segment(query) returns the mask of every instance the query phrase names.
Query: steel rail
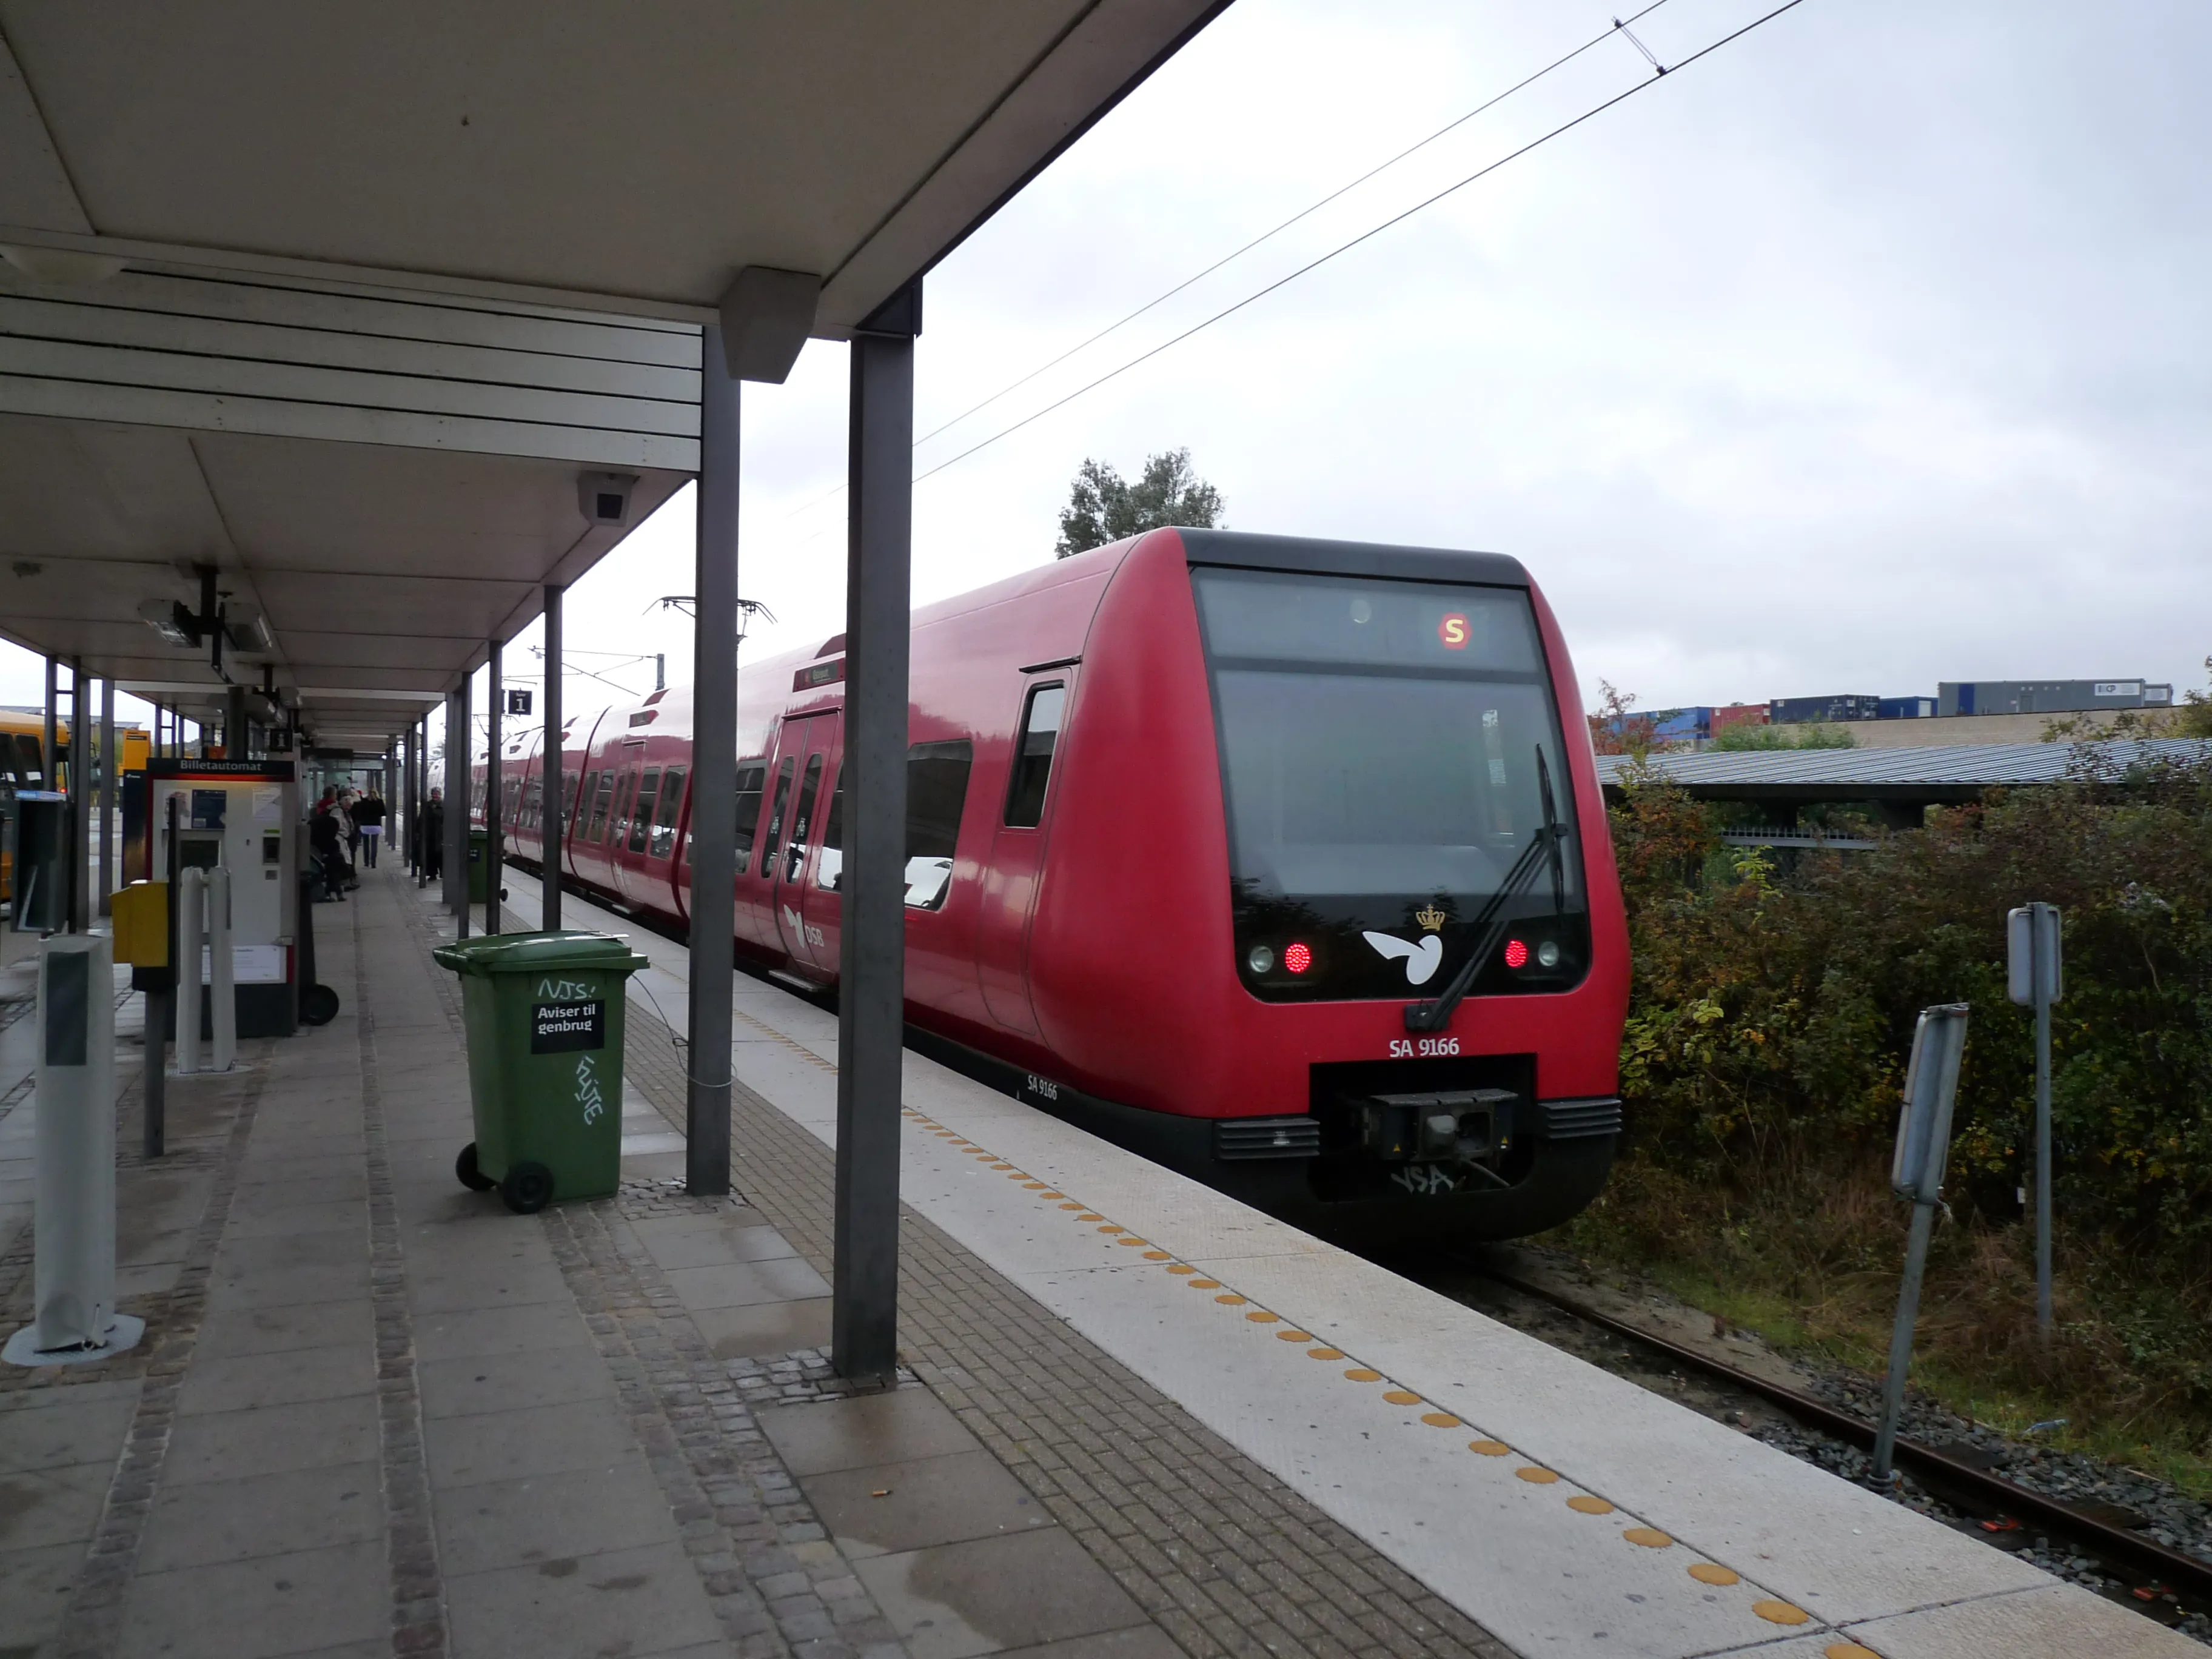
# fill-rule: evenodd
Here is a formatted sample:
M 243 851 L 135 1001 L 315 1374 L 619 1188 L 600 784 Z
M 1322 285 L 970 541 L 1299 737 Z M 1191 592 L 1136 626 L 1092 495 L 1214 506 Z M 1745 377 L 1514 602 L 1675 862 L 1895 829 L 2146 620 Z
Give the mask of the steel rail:
M 2202 1607 L 2212 1606 L 2212 1564 L 2081 1513 L 2065 1501 L 2034 1491 L 1950 1455 L 1929 1443 L 1899 1436 L 1895 1443 L 1895 1458 L 1934 1486 L 2015 1519 L 2032 1521 L 2114 1565 L 2124 1565 Z M 1461 1264 L 1481 1276 L 1768 1401 L 1832 1437 L 1871 1451 L 1876 1425 L 1790 1388 L 1775 1383 L 1483 1262 L 1462 1259 Z

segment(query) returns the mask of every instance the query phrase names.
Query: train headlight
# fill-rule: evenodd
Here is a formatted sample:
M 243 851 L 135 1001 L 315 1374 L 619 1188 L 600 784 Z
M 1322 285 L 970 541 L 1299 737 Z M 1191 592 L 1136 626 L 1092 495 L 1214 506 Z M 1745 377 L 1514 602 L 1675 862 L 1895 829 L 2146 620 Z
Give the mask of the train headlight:
M 1276 958 L 1273 951 L 1264 944 L 1253 947 L 1248 954 L 1247 961 L 1251 972 L 1256 975 L 1265 975 L 1273 969 Z
M 1504 961 L 1509 969 L 1517 969 L 1522 968 L 1527 963 L 1529 955 L 1528 948 L 1524 942 L 1517 939 L 1510 939 L 1504 945 L 1503 954 Z
M 1301 975 L 1309 970 L 1313 963 L 1313 953 L 1308 945 L 1301 942 L 1290 944 L 1283 952 L 1283 965 L 1292 975 Z
M 1536 954 L 1538 963 L 1546 969 L 1556 968 L 1561 960 L 1560 946 L 1555 941 L 1547 940 L 1539 945 Z

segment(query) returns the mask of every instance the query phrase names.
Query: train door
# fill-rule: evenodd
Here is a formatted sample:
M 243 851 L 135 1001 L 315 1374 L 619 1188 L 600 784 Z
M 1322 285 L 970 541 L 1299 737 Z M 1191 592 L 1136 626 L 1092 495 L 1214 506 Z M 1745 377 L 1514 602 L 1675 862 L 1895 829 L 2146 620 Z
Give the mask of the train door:
M 763 855 L 774 860 L 769 873 L 779 944 L 793 960 L 818 971 L 834 972 L 834 965 L 825 970 L 817 953 L 823 939 L 818 923 L 809 924 L 805 917 L 807 885 L 810 881 L 822 814 L 828 805 L 824 775 L 832 759 L 838 717 L 832 714 L 786 721 L 778 737 L 776 809 Z
M 1009 1030 L 1032 1035 L 1039 1030 L 1028 990 L 1026 966 L 1029 935 L 1048 836 L 1049 787 L 1054 756 L 1073 684 L 1066 669 L 1033 679 L 1025 689 L 1015 735 L 1007 787 L 982 884 L 976 947 L 978 977 L 984 1002 L 992 1017 Z

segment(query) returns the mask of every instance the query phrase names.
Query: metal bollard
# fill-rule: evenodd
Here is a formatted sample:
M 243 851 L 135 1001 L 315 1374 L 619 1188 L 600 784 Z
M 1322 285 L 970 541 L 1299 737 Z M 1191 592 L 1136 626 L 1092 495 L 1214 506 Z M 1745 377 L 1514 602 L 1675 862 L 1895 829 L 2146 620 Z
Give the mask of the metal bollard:
M 1890 1352 L 1874 1457 L 1874 1474 L 1883 1483 L 1892 1480 L 1893 1449 L 1902 1410 L 1927 1253 L 1948 1159 L 1952 1113 L 1966 1037 L 1969 1005 L 1954 1003 L 1923 1009 L 1917 1024 L 1893 1162 L 1892 1190 L 1915 1205 Z
M 34 1320 L 0 1346 L 0 1358 L 21 1365 L 65 1364 L 99 1358 L 136 1345 L 143 1331 L 143 1321 L 115 1313 L 116 1202 L 114 1044 L 112 950 L 105 935 L 51 936 L 41 942 L 37 1008 L 39 1052 L 35 1085 Z
M 178 955 L 175 1027 L 176 1070 L 180 1076 L 204 1071 L 201 1033 L 205 989 L 201 974 L 207 907 L 207 871 L 192 866 L 179 871 L 177 899 Z
M 221 1072 L 231 1071 L 236 1061 L 236 1024 L 235 962 L 231 943 L 231 872 L 219 866 L 206 871 L 207 932 L 210 959 L 209 994 L 212 1045 L 211 1070 Z

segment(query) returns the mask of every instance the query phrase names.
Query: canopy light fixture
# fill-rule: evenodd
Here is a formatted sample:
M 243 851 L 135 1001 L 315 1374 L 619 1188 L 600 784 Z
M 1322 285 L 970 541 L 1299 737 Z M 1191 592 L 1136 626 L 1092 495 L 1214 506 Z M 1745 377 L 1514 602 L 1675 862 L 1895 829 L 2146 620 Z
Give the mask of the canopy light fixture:
M 136 613 L 170 645 L 186 648 L 196 647 L 202 641 L 197 617 L 185 605 L 173 599 L 152 599 L 141 603 Z
M 234 652 L 259 655 L 270 653 L 274 647 L 273 635 L 263 613 L 252 607 L 226 607 L 222 613 L 224 630 Z

